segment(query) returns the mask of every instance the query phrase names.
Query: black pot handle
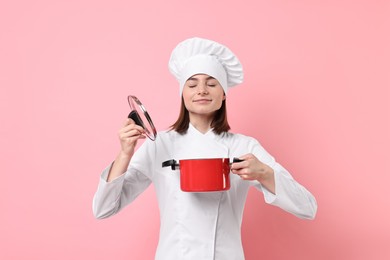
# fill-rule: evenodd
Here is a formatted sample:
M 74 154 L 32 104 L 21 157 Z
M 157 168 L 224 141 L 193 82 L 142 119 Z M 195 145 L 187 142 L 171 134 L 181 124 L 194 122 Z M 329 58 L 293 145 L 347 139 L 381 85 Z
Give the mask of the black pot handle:
M 179 164 L 175 161 L 177 160 L 171 159 L 173 160 L 168 160 L 163 162 L 162 165 L 162 167 L 166 167 L 170 166 L 172 170 L 180 169 L 179 168 Z
M 179 164 L 175 161 L 177 160 L 172 159 L 170 160 L 165 161 L 162 163 L 162 167 L 168 167 L 170 166 L 172 170 L 175 170 L 180 168 Z M 234 157 L 233 159 L 233 163 L 241 162 L 245 161 L 244 160 Z
M 233 158 L 233 163 L 241 162 L 245 161 L 236 157 Z

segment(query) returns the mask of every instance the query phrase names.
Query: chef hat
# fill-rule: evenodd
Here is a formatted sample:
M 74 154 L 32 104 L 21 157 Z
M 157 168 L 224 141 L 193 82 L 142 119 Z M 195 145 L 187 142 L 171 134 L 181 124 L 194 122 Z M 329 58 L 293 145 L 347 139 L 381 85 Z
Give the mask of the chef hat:
M 172 53 L 169 62 L 169 70 L 179 82 L 180 86 L 180 95 L 182 95 L 183 86 L 190 77 L 196 74 L 206 74 L 218 80 L 224 90 L 225 94 L 227 94 L 228 88 L 233 87 L 243 81 L 243 71 L 241 63 L 231 50 L 221 44 L 207 39 L 197 38 L 190 38 L 178 44 Z

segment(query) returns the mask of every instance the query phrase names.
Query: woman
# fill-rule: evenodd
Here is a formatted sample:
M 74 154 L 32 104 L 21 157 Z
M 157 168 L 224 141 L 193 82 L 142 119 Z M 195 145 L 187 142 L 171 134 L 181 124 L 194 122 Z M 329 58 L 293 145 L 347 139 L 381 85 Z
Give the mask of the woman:
M 173 50 L 169 64 L 170 71 L 179 81 L 181 100 L 181 111 L 178 119 L 169 131 L 159 132 L 156 141 L 147 140 L 135 153 L 135 147 L 138 140 L 144 138 L 144 130 L 130 119 L 126 120 L 119 134 L 121 149 L 114 162 L 103 171 L 93 203 L 93 210 L 96 218 L 105 218 L 115 214 L 131 202 L 153 182 L 157 195 L 161 218 L 160 237 L 155 259 L 224 259 L 245 259 L 241 241 L 241 222 L 248 189 L 253 186 L 263 193 L 265 202 L 279 207 L 301 218 L 313 219 L 317 209 L 315 198 L 301 185 L 295 181 L 289 173 L 253 138 L 228 132 L 230 128 L 226 116 L 226 97 L 229 88 L 241 83 L 243 78 L 242 66 L 236 56 L 226 47 L 220 44 L 206 39 L 192 38 L 182 42 Z M 244 161 L 232 163 L 230 179 L 231 187 L 228 191 L 196 193 L 180 191 L 180 174 L 173 174 L 171 168 L 162 168 L 162 162 L 172 159 L 207 158 L 231 158 L 238 157 Z

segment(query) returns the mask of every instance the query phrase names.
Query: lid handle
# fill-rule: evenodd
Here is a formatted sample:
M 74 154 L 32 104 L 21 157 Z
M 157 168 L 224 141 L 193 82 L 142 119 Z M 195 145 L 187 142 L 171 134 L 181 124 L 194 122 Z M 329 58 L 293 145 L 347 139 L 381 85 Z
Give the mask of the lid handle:
M 132 110 L 128 116 L 128 118 L 130 118 L 138 125 L 144 128 L 145 129 L 144 125 L 143 124 L 142 120 L 137 112 L 138 111 L 133 110 L 133 112 Z

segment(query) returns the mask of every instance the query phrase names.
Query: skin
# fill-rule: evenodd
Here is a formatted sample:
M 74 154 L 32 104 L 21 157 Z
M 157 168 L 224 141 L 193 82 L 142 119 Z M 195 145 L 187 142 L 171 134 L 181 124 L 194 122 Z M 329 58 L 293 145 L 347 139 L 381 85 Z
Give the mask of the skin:
M 207 75 L 203 74 L 198 74 L 189 78 L 184 85 L 182 94 L 185 106 L 188 111 L 191 124 L 201 132 L 205 133 L 210 130 L 210 126 L 215 112 L 222 107 L 222 101 L 226 99 L 223 89 L 217 80 Z
M 189 78 L 186 82 L 183 88 L 183 97 L 185 106 L 189 112 L 189 116 L 191 124 L 202 133 L 206 133 L 210 130 L 210 126 L 215 112 L 221 107 L 222 101 L 226 99 L 223 89 L 217 80 L 205 74 L 196 74 Z M 107 181 L 109 182 L 126 172 L 130 160 L 134 153 L 138 139 L 144 139 L 145 137 L 143 128 L 137 125 L 130 119 L 126 119 L 123 126 L 118 132 L 121 148 L 111 168 Z M 258 180 L 266 189 L 275 194 L 275 183 L 274 172 L 272 168 L 258 160 L 253 154 L 247 154 L 240 157 L 244 161 L 231 164 L 231 172 L 238 175 L 242 180 Z

